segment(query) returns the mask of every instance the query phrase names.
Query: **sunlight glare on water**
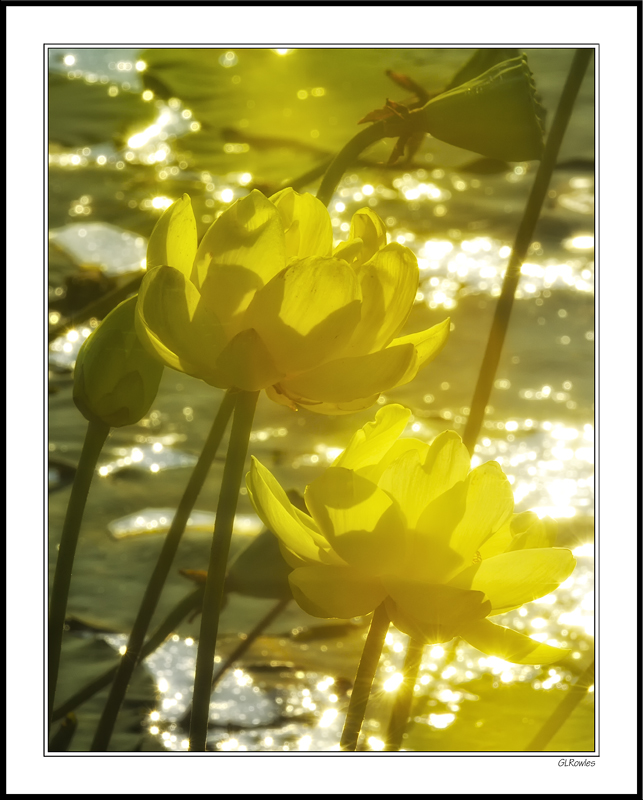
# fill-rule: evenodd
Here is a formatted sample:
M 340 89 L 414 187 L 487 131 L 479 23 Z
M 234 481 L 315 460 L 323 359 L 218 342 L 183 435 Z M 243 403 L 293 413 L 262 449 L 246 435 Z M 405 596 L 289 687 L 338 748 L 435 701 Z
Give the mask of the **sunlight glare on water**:
M 221 170 L 183 154 L 206 128 L 197 102 L 159 97 L 144 81 L 154 69 L 136 49 L 101 52 L 80 48 L 50 51 L 50 69 L 81 83 L 101 83 L 106 102 L 119 102 L 135 93 L 148 114 L 117 137 L 106 128 L 104 141 L 76 147 L 57 144 L 50 149 L 50 166 L 79 185 L 64 203 L 65 220 L 51 231 L 51 242 L 79 268 L 86 265 L 114 277 L 144 269 L 147 239 L 129 230 L 123 211 L 143 214 L 150 232 L 163 211 L 187 190 L 192 197 L 198 224 L 204 231 L 228 205 L 258 187 L 269 193 L 277 187 L 263 178 L 258 147 L 217 130 L 208 146 L 229 166 Z M 513 232 L 534 173 L 531 164 L 517 164 L 490 178 L 441 166 L 439 150 L 433 163 L 393 170 L 355 168 L 341 183 L 329 208 L 335 244 L 347 238 L 354 211 L 370 207 L 385 221 L 389 240 L 407 246 L 417 255 L 420 277 L 413 313 L 455 315 L 477 301 L 493 309 L 511 253 Z M 594 430 L 576 374 L 552 375 L 548 364 L 538 363 L 523 381 L 512 374 L 499 375 L 493 390 L 516 403 L 507 415 L 489 410 L 472 465 L 496 459 L 511 481 L 517 509 L 572 522 L 593 520 Z M 493 619 L 535 639 L 571 649 L 571 655 L 553 668 L 522 666 L 484 655 L 459 639 L 424 648 L 415 694 L 428 701 L 418 723 L 446 732 L 477 699 L 466 684 L 486 676 L 499 688 L 526 684 L 538 692 L 566 692 L 592 654 L 594 629 L 593 542 L 571 544 L 579 566 L 554 593 Z M 337 751 L 347 705 L 346 681 L 354 676 L 354 659 L 336 667 L 319 656 L 319 669 L 306 663 L 270 684 L 244 660 L 221 680 L 210 706 L 210 747 L 230 753 L 261 750 L 302 752 Z M 522 268 L 513 323 L 519 319 L 534 339 L 558 325 L 551 347 L 576 360 L 578 343 L 594 342 L 591 308 L 594 293 L 593 176 L 569 174 L 558 177 L 547 214 L 565 212 L 561 227 L 533 244 Z M 301 488 L 335 460 L 347 442 L 347 432 L 301 413 L 288 415 L 273 410 L 258 420 L 249 441 L 266 466 L 279 468 Z M 146 727 L 166 751 L 187 751 L 187 729 L 180 723 L 191 696 L 196 647 L 193 639 L 174 635 L 146 662 L 158 689 L 158 705 L 145 719 Z M 139 438 L 140 427 L 123 446 L 106 449 L 98 468 L 100 492 L 114 494 L 114 475 L 124 484 L 134 471 L 158 485 L 167 469 L 186 467 L 184 481 L 196 457 L 173 447 L 183 439 Z M 451 403 L 455 379 L 433 381 L 432 366 L 415 393 L 403 396 L 415 415 L 404 434 L 429 441 L 446 425 L 462 430 L 470 397 Z M 385 713 L 399 689 L 408 637 L 390 628 L 364 727 L 364 747 L 376 752 L 385 749 Z M 111 521 L 98 527 L 116 540 L 144 534 L 165 534 L 176 509 L 145 507 L 125 515 L 111 507 Z M 93 327 L 90 321 L 57 338 L 50 347 L 50 367 L 70 375 L 79 347 Z M 305 80 L 300 73 L 290 92 L 292 104 L 304 110 L 328 102 L 333 93 L 326 80 Z M 126 186 L 117 197 L 119 217 L 100 216 L 115 198 L 83 187 L 81 177 L 98 168 L 106 183 L 119 171 Z M 236 86 L 247 55 L 241 49 L 216 52 L 216 72 Z M 188 389 L 177 405 L 179 433 L 203 423 L 202 407 Z M 212 532 L 214 513 L 194 509 L 187 528 L 205 541 Z M 239 513 L 234 533 L 253 536 L 263 527 L 255 514 Z M 294 66 L 302 52 L 278 47 L 267 54 L 272 64 Z M 482 340 L 486 332 L 458 318 L 456 330 Z M 310 651 L 294 640 L 287 643 L 293 664 Z M 305 139 L 324 146 L 323 135 L 309 124 Z M 320 654 L 343 640 L 329 632 Z M 118 651 L 126 646 L 126 637 L 107 638 Z M 582 318 L 581 334 L 563 326 Z M 54 325 L 65 315 L 57 309 L 49 318 Z M 245 107 L 237 123 L 248 123 Z M 539 307 L 532 321 L 525 312 Z M 379 406 L 393 401 L 382 395 Z

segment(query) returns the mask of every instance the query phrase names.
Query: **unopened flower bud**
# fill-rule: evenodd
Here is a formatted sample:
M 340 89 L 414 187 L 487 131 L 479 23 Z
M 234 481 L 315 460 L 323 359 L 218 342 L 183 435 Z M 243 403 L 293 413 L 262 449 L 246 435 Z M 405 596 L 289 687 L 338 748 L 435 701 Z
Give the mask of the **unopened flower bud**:
M 500 63 L 475 78 L 437 96 L 420 109 L 411 113 L 413 127 L 423 130 L 438 139 L 488 157 L 508 161 L 523 161 L 541 158 L 543 147 L 543 111 L 536 93 L 532 75 L 524 55 Z
M 135 313 L 137 298 L 133 296 L 112 310 L 94 332 L 84 342 L 78 354 L 74 374 L 73 399 L 83 416 L 91 422 L 102 422 L 113 427 L 120 427 L 138 422 L 148 411 L 156 396 L 164 365 L 149 355 L 140 342 L 135 331 Z

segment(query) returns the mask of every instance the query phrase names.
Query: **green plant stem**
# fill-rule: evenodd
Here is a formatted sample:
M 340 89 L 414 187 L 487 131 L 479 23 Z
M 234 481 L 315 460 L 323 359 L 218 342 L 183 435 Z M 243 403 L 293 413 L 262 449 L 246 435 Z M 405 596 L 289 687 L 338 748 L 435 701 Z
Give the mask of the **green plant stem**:
M 98 458 L 110 430 L 109 426 L 100 422 L 89 422 L 80 458 L 74 480 L 63 526 L 54 576 L 51 596 L 48 629 L 48 715 L 50 722 L 53 709 L 59 669 L 64 625 L 75 554 L 86 501 Z
M 585 696 L 594 680 L 594 660 L 570 688 L 565 697 L 559 704 L 530 743 L 525 747 L 525 751 L 543 751 L 547 745 L 564 724 Z
M 153 652 L 173 633 L 180 622 L 191 612 L 202 605 L 203 588 L 199 587 L 197 590 L 188 595 L 177 604 L 149 638 L 142 649 L 139 662 Z M 75 709 L 111 683 L 118 670 L 118 662 L 114 666 L 83 687 L 53 711 L 52 722 L 56 721 Z
M 507 330 L 522 265 L 535 230 L 564 135 L 584 76 L 593 51 L 592 49 L 578 49 L 575 53 L 544 150 L 516 237 L 504 278 L 501 293 L 496 308 L 462 441 L 472 455 L 480 432 L 493 385 Z
M 375 609 L 360 661 L 350 699 L 349 705 L 340 743 L 340 751 L 355 751 L 364 717 L 375 673 L 378 665 L 385 639 L 390 623 L 389 617 L 384 602 Z
M 277 601 L 248 634 L 241 641 L 238 645 L 219 667 L 213 677 L 211 685 L 211 694 L 219 682 L 234 663 L 236 663 L 247 651 L 261 634 L 268 626 L 286 607 L 292 598 L 284 598 Z M 179 721 L 179 724 L 185 729 L 189 729 L 191 723 L 192 711 L 192 705 L 191 703 L 185 713 Z
M 387 733 L 385 751 L 399 751 L 401 746 L 411 710 L 414 692 L 423 652 L 423 644 L 417 640 L 410 638 L 403 668 L 403 680 L 398 689 L 393 706 Z
M 386 132 L 386 128 L 383 122 L 378 122 L 362 130 L 348 142 L 331 162 L 323 178 L 317 193 L 317 197 L 324 205 L 328 206 L 341 179 L 346 170 L 352 165 L 357 157 L 365 148 L 386 137 L 394 134 Z
M 130 635 L 126 652 L 122 657 L 92 743 L 91 751 L 102 751 L 107 750 L 116 719 L 126 692 L 133 671 L 140 658 L 145 636 L 175 556 L 189 517 L 205 480 L 226 428 L 235 403 L 234 395 L 229 392 L 223 398 L 204 446 L 186 487 L 165 539 L 155 567 L 147 587 Z
M 206 744 L 215 650 L 228 556 L 240 486 L 243 474 L 251 429 L 259 392 L 238 392 L 230 439 L 219 497 L 205 590 L 196 664 L 192 715 L 190 729 L 190 751 L 206 751 Z
M 65 717 L 58 730 L 52 736 L 49 743 L 49 752 L 64 752 L 68 750 L 74 735 L 77 729 L 78 723 L 77 717 L 74 713 L 70 713 Z

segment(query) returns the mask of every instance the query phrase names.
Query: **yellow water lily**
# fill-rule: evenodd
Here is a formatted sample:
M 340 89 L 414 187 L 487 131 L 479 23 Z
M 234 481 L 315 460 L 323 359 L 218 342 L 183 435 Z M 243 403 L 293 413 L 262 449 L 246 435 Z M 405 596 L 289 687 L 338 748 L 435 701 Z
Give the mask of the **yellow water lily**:
M 470 457 L 459 436 L 450 430 L 439 435 L 430 446 L 414 438 L 400 438 L 411 412 L 398 405 L 388 405 L 354 435 L 345 451 L 305 491 L 307 514 L 294 507 L 272 474 L 255 458 L 247 478 L 248 493 L 259 516 L 279 539 L 283 555 L 293 569 L 289 577 L 294 598 L 312 616 L 349 618 L 371 612 L 384 601 L 391 620 L 398 629 L 425 643 L 441 643 L 460 636 L 484 653 L 522 664 L 548 664 L 569 653 L 489 621 L 488 617 L 501 614 L 552 592 L 572 573 L 576 562 L 569 550 L 553 547 L 555 528 L 552 520 L 540 520 L 531 512 L 515 514 L 510 483 L 496 462 L 487 462 L 470 471 Z
M 285 189 L 269 199 L 256 190 L 232 205 L 215 220 L 198 246 L 194 215 L 187 195 L 167 209 L 157 224 L 148 243 L 147 272 L 141 287 L 137 309 L 137 332 L 147 348 L 169 366 L 218 387 L 254 391 L 265 389 L 272 399 L 292 408 L 303 407 L 326 415 L 347 413 L 370 406 L 382 392 L 409 382 L 445 345 L 449 332 L 449 319 L 419 333 L 398 337 L 409 314 L 417 292 L 419 273 L 414 253 L 397 243 L 387 244 L 385 225 L 371 209 L 363 209 L 354 214 L 348 240 L 334 248 L 331 221 L 325 206 L 313 196 Z

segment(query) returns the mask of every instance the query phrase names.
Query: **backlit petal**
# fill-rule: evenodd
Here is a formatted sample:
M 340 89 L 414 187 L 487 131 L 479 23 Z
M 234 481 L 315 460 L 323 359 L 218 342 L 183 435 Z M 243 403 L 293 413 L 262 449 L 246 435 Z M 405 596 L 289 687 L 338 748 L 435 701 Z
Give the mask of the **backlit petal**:
M 522 605 L 552 592 L 573 572 L 576 562 L 570 550 L 565 549 L 541 548 L 518 550 L 501 554 L 484 560 L 469 567 L 457 575 L 450 581 L 450 585 L 484 592 L 486 598 L 491 602 L 494 615 Z
M 289 267 L 277 275 L 255 295 L 244 317 L 243 326 L 257 329 L 283 374 L 296 374 L 327 361 L 346 344 L 360 318 L 361 293 L 354 271 L 345 262 L 329 258 L 312 257 L 293 261 Z
M 441 494 L 447 491 L 458 482 L 465 480 L 470 469 L 470 456 L 459 435 L 453 431 L 444 431 L 435 438 L 430 447 L 423 465 L 430 481 L 427 504 Z
M 161 266 L 147 273 L 141 285 L 137 304 L 138 328 L 143 335 L 141 340 L 152 349 L 170 366 L 192 375 L 216 386 L 221 386 L 215 367 L 216 358 L 225 344 L 225 335 L 215 316 L 204 304 L 197 290 L 180 271 L 169 266 Z
M 396 500 L 400 506 L 405 516 L 407 527 L 414 528 L 418 518 L 428 503 L 428 499 L 430 491 L 430 478 L 421 466 L 420 453 L 415 449 L 409 449 L 385 469 L 378 482 L 379 487 Z
M 354 434 L 345 450 L 337 458 L 332 466 L 343 467 L 347 469 L 358 470 L 364 467 L 376 465 L 394 444 L 406 426 L 411 413 L 409 409 L 397 404 L 390 404 L 378 410 L 373 421 L 366 424 Z
M 283 392 L 279 384 L 266 388 L 266 394 L 270 399 L 295 411 L 299 408 L 304 408 L 312 412 L 325 415 L 344 415 L 351 414 L 369 407 L 375 403 L 380 394 L 375 394 L 365 398 L 361 398 L 341 403 L 328 403 L 303 397 L 292 392 L 288 395 Z
M 350 228 L 348 241 L 359 239 L 362 243 L 361 251 L 355 263 L 364 263 L 374 256 L 375 253 L 386 245 L 387 241 L 386 229 L 384 223 L 375 212 L 368 208 L 362 208 L 353 215 Z
M 333 240 L 332 226 L 329 213 L 323 203 L 309 193 L 299 194 L 291 188 L 286 188 L 270 197 L 271 202 L 276 206 L 280 213 L 285 234 L 286 254 L 287 259 L 292 257 L 301 258 L 309 256 L 322 256 L 326 257 L 331 255 Z
M 246 329 L 235 335 L 229 343 L 223 348 L 216 361 L 217 378 L 221 386 L 240 389 L 246 391 L 258 391 L 276 382 L 281 378 L 282 374 L 276 366 L 265 344 L 257 332 L 253 329 Z
M 401 561 L 404 554 L 405 525 L 399 509 L 389 496 L 374 484 L 350 470 L 342 468 L 331 467 L 305 489 L 305 502 L 319 528 L 334 549 L 347 563 L 376 575 L 388 571 Z
M 183 273 L 189 280 L 197 248 L 197 234 L 196 223 L 189 196 L 185 194 L 180 199 L 167 208 L 157 222 L 149 239 L 147 250 L 147 261 L 146 265 L 148 271 L 158 266 L 166 265 L 171 266 Z
M 478 548 L 481 559 L 487 559 L 505 552 L 508 550 L 513 540 L 513 535 L 511 532 L 511 519 L 509 519 L 485 542 Z
M 485 617 L 490 607 L 480 592 L 453 590 L 453 587 L 410 582 L 405 579 L 392 579 L 384 578 L 383 583 L 389 594 L 387 609 L 394 625 L 403 632 L 424 643 L 440 643 L 448 641 L 458 634 L 462 627 Z
M 362 472 L 398 499 L 405 512 L 409 527 L 414 528 L 420 516 L 429 503 L 448 490 L 456 483 L 466 478 L 470 464 L 468 452 L 455 432 L 447 431 L 437 436 L 430 448 L 426 444 L 414 439 L 401 439 L 396 442 L 386 455 L 372 470 Z
M 510 551 L 524 549 L 553 547 L 555 543 L 557 535 L 557 522 L 551 518 L 547 517 L 540 519 L 532 512 L 525 512 L 523 516 L 530 514 L 531 519 L 525 519 L 524 522 L 523 530 L 519 530 L 514 522 L 512 525 L 513 539 L 508 548 Z
M 460 635 L 471 645 L 487 655 L 497 657 L 515 663 L 529 665 L 544 665 L 553 663 L 570 654 L 570 650 L 562 649 L 538 642 L 524 635 L 484 619 L 472 624 L 461 631 Z
M 527 511 L 518 514 L 514 514 L 512 518 L 501 526 L 479 549 L 481 558 L 486 559 L 504 552 L 532 548 L 542 548 L 551 547 L 555 544 L 557 532 L 557 523 L 549 518 L 539 519 L 535 512 Z
M 450 549 L 460 554 L 465 564 L 470 563 L 481 545 L 509 518 L 513 511 L 513 496 L 508 479 L 496 462 L 487 462 L 471 471 L 465 482 L 457 484 L 450 490 L 428 506 L 418 523 L 418 529 L 446 537 Z M 442 502 L 451 492 L 460 491 L 457 487 L 462 487 L 462 504 L 457 512 L 450 512 L 447 508 L 441 509 L 442 513 L 436 515 L 434 505 Z
M 358 472 L 375 483 L 379 483 L 381 477 L 391 464 L 398 459 L 404 456 L 410 451 L 416 452 L 421 462 L 423 461 L 429 449 L 427 444 L 414 438 L 403 438 L 395 441 L 390 448 L 379 460 L 376 464 L 360 468 Z
M 396 385 L 415 357 L 413 346 L 407 344 L 400 347 L 390 348 L 363 356 L 336 359 L 308 371 L 294 378 L 280 382 L 280 391 L 294 398 L 298 396 L 329 403 L 345 403 L 374 394 L 378 394 Z
M 250 499 L 257 513 L 268 529 L 272 531 L 288 549 L 304 560 L 317 563 L 342 563 L 339 559 L 330 554 L 330 548 L 322 535 L 314 529 L 312 519 L 305 525 L 302 520 L 303 514 L 292 505 L 286 493 L 270 472 L 256 458 L 252 457 L 251 468 L 246 477 L 246 483 Z
M 409 365 L 408 369 L 401 377 L 396 385 L 401 386 L 413 380 L 420 369 L 427 365 L 439 354 L 446 344 L 450 331 L 450 317 L 442 322 L 424 331 L 393 339 L 388 346 L 389 348 L 404 344 L 412 344 L 416 352 L 416 357 Z
M 306 611 L 313 616 L 325 618 L 337 618 L 346 619 L 367 614 L 374 610 L 384 599 L 386 592 L 379 581 L 354 568 L 347 566 L 308 566 L 295 569 L 289 576 L 290 585 L 296 601 Z
M 366 264 L 356 267 L 355 272 L 359 280 L 363 299 L 361 320 L 346 349 L 344 355 L 360 355 L 381 349 L 389 343 L 406 322 L 416 296 L 419 276 L 416 257 L 408 248 L 396 243 L 392 243 L 377 252 Z
M 224 326 L 230 326 L 229 337 L 238 331 L 241 313 L 246 309 L 256 291 L 261 288 L 275 275 L 285 267 L 285 245 L 283 227 L 280 215 L 274 205 L 256 189 L 249 195 L 239 200 L 219 216 L 206 233 L 198 249 L 195 259 L 192 280 Z

